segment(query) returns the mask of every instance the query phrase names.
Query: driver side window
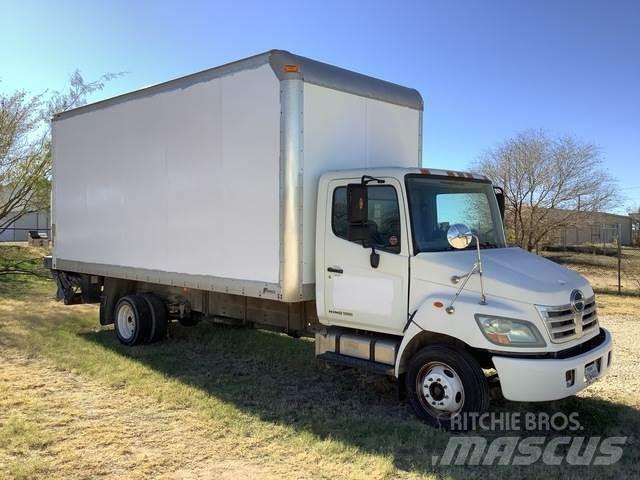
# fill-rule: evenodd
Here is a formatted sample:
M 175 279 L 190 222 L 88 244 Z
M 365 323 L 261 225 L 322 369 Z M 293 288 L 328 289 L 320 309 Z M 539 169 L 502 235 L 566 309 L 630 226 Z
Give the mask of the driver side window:
M 368 244 L 374 246 L 378 249 L 394 253 L 400 253 L 400 219 L 398 199 L 395 188 L 390 185 L 371 185 L 366 187 L 368 192 L 368 214 L 369 220 L 367 225 L 369 232 Z M 332 227 L 334 234 L 340 238 L 348 240 L 347 200 L 346 196 L 347 190 L 345 185 L 334 189 L 332 208 Z

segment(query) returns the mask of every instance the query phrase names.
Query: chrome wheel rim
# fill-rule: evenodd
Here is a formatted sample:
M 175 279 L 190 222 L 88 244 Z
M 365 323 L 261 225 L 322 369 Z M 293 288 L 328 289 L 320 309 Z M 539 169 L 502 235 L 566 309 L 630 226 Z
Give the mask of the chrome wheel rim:
M 137 324 L 135 313 L 132 307 L 127 303 L 123 303 L 119 308 L 117 314 L 117 318 L 118 330 L 122 338 L 126 340 L 130 340 L 135 333 Z
M 464 404 L 465 396 L 464 388 L 461 378 L 453 368 L 445 363 L 441 362 L 429 362 L 420 369 L 416 379 L 416 391 L 422 407 L 433 416 L 439 418 L 446 418 L 453 417 L 461 411 Z

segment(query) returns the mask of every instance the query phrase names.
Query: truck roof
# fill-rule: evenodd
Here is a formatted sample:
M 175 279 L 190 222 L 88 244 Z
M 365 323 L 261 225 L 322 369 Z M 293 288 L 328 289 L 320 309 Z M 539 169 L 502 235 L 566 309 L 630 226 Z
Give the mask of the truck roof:
M 240 71 L 255 68 L 268 63 L 280 80 L 294 79 L 361 96 L 375 99 L 423 111 L 423 101 L 420 93 L 416 90 L 294 54 L 284 50 L 271 50 L 266 52 L 202 71 L 123 94 L 53 115 L 52 121 L 58 120 L 117 104 L 167 91 L 184 88 L 197 83 L 204 82 Z
M 342 170 L 337 170 L 326 172 L 323 177 L 331 179 L 358 177 L 362 176 L 363 171 L 372 176 L 393 177 L 401 179 L 408 174 L 414 174 L 437 177 L 448 177 L 454 179 L 464 179 L 489 182 L 490 180 L 485 175 L 469 172 L 427 168 L 379 167 L 377 167 L 375 168 Z

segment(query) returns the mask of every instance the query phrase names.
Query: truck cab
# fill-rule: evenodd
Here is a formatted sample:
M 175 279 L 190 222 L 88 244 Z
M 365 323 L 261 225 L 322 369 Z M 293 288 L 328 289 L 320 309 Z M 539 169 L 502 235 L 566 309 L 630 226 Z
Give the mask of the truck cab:
M 360 365 L 384 370 L 401 379 L 408 400 L 421 418 L 438 425 L 463 412 L 481 411 L 488 406 L 489 383 L 496 379 L 506 399 L 517 401 L 549 401 L 572 395 L 606 374 L 611 362 L 612 341 L 609 332 L 598 324 L 595 296 L 590 284 L 575 272 L 519 248 L 507 246 L 502 223 L 504 204 L 501 189 L 495 188 L 486 177 L 470 173 L 416 168 L 384 168 L 324 173 L 319 180 L 316 235 L 316 304 L 319 322 L 326 328 L 317 334 L 316 354 L 341 364 L 356 358 Z

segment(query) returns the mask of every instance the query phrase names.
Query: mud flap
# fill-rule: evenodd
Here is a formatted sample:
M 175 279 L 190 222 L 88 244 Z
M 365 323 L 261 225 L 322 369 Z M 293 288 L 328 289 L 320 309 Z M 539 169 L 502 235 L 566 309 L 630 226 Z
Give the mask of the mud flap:
M 104 284 L 100 299 L 100 306 L 99 321 L 101 325 L 108 325 L 114 323 L 114 312 L 115 306 L 119 299 L 128 294 L 135 292 L 135 283 L 127 280 L 104 277 Z

